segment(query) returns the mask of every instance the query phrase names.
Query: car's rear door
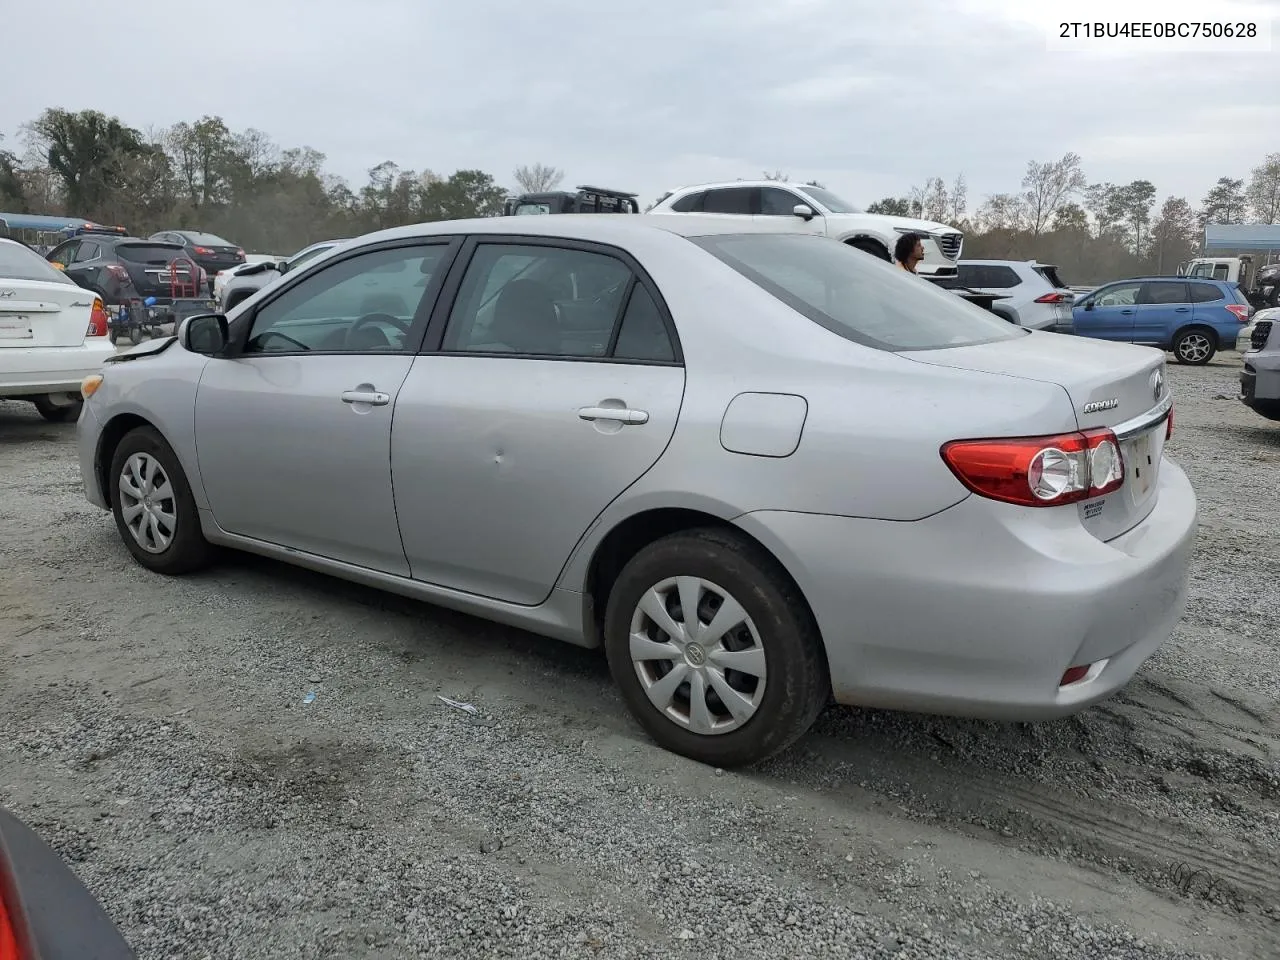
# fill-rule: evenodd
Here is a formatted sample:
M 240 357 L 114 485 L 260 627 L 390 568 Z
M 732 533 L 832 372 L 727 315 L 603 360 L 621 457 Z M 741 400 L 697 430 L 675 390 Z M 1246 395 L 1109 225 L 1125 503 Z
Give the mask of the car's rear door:
M 1192 322 L 1192 306 L 1189 301 L 1186 282 L 1178 280 L 1144 282 L 1138 298 L 1138 309 L 1134 326 L 1133 342 L 1165 346 L 1169 346 L 1176 331 Z
M 437 292 L 456 245 L 446 238 L 397 242 L 352 252 L 288 283 L 234 321 L 235 341 L 244 348 L 232 358 L 210 358 L 203 372 L 196 395 L 195 432 L 199 474 L 215 522 L 230 533 L 386 573 L 408 575 L 408 566 L 399 535 L 391 482 L 390 449 L 394 402 L 416 353 Z
M 469 241 L 447 285 L 425 347 L 400 391 L 392 434 L 391 463 L 401 535 L 414 579 L 512 603 L 534 605 L 546 600 L 578 541 L 608 504 L 659 460 L 674 431 L 684 391 L 684 370 L 674 330 L 657 288 L 634 261 L 614 248 L 563 240 L 489 237 Z

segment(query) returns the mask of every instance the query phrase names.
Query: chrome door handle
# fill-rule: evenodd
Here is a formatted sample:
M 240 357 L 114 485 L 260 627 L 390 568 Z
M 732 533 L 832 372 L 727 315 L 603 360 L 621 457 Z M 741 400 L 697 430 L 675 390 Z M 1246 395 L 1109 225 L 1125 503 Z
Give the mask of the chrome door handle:
M 649 415 L 646 411 L 621 408 L 589 406 L 578 409 L 578 414 L 581 419 L 589 421 L 604 420 L 618 421 L 624 424 L 633 424 L 637 425 L 647 423 Z
M 390 395 L 381 392 L 353 390 L 341 393 L 341 400 L 345 403 L 352 404 L 361 403 L 376 406 L 387 405 L 390 401 Z

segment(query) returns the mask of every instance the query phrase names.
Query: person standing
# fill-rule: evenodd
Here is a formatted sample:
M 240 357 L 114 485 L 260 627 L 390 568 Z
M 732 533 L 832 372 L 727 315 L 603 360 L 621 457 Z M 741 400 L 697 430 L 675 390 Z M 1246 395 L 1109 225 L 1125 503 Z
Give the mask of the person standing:
M 895 246 L 894 255 L 895 260 L 900 267 L 910 273 L 916 273 L 916 266 L 924 259 L 925 255 L 922 236 L 915 233 L 904 233 L 899 238 Z

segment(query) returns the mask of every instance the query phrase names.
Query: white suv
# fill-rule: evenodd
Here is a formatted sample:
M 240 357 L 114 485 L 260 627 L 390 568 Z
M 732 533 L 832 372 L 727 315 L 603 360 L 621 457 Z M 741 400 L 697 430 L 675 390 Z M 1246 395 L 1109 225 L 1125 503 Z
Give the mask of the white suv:
M 961 286 L 975 291 L 1000 297 L 991 309 L 1014 323 L 1027 328 L 1070 334 L 1074 329 L 1072 308 L 1076 295 L 1061 279 L 1056 266 L 1035 261 L 987 260 L 964 260 L 959 265 L 959 282 Z
M 788 217 L 794 219 L 796 231 L 813 233 L 837 239 L 889 261 L 897 241 L 904 233 L 916 233 L 922 237 L 926 257 L 917 267 L 918 274 L 935 279 L 955 277 L 963 243 L 963 233 L 941 223 L 901 217 L 865 213 L 825 188 L 782 181 L 735 181 L 683 187 L 666 193 L 648 214 L 686 214 L 735 216 L 753 219 Z

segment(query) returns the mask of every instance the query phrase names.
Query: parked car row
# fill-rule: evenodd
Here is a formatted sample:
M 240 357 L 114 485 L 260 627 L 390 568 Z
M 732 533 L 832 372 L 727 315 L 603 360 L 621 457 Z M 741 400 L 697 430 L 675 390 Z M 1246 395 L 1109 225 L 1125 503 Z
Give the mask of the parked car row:
M 755 762 L 797 739 L 827 702 L 1023 720 L 1065 716 L 1116 692 L 1170 634 L 1184 606 L 1197 503 L 1184 473 L 1162 455 L 1173 422 L 1162 354 L 1147 348 L 1020 329 L 849 245 L 798 234 L 787 224 L 694 215 L 539 217 L 428 223 L 370 234 L 312 258 L 224 314 L 190 318 L 176 336 L 114 357 L 86 381 L 77 443 L 87 499 L 112 513 L 122 542 L 141 566 L 169 575 L 200 569 L 218 546 L 244 549 L 604 651 L 626 705 L 657 743 L 719 767 Z

